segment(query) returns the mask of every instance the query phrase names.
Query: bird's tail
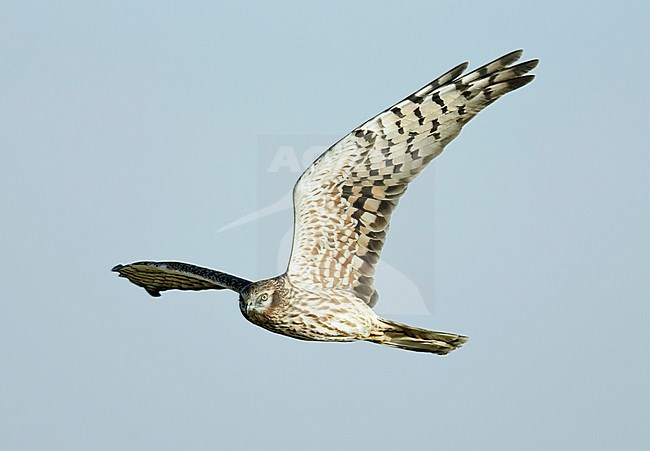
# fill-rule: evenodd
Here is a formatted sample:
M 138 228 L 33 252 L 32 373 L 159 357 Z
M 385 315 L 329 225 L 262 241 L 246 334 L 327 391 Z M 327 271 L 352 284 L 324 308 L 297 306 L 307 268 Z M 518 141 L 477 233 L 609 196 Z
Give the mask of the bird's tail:
M 427 352 L 441 355 L 445 355 L 461 346 L 467 341 L 468 337 L 457 334 L 428 330 L 411 326 L 388 320 L 381 318 L 381 334 L 370 339 L 368 341 L 392 347 L 419 352 Z

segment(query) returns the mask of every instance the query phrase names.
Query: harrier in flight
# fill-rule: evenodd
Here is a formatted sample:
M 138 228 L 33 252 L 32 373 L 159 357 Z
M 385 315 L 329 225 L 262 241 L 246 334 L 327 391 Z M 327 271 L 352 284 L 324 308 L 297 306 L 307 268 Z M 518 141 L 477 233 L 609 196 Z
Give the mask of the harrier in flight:
M 238 293 L 240 310 L 247 320 L 272 332 L 304 340 L 343 342 L 361 340 L 412 351 L 446 354 L 464 344 L 468 338 L 458 334 L 426 330 L 379 317 L 372 309 L 380 297 L 374 287 L 374 274 L 386 237 L 391 216 L 408 185 L 460 132 L 463 126 L 482 110 L 502 96 L 531 82 L 535 76 L 526 74 L 538 65 L 538 59 L 516 64 L 522 53 L 519 49 L 464 75 L 468 63 L 460 64 L 398 103 L 358 127 L 327 150 L 301 176 L 293 189 L 294 223 L 292 254 L 286 272 L 276 277 L 255 282 L 221 272 L 185 263 L 145 261 L 115 266 L 113 270 L 156 297 L 164 290 L 232 290 Z

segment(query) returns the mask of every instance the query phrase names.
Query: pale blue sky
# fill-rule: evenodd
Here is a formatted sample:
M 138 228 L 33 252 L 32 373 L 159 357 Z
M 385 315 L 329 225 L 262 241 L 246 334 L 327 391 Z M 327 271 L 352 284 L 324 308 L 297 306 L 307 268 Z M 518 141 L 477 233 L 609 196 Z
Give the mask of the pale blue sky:
M 643 449 L 649 444 L 650 158 L 647 141 L 650 7 L 647 2 L 454 2 L 217 3 L 213 2 L 9 2 L 0 16 L 0 197 L 3 214 L 0 258 L 0 448 L 7 449 L 589 449 Z M 384 257 L 406 274 L 430 270 L 435 299 L 426 299 L 431 315 L 392 314 L 391 318 L 424 327 L 468 334 L 469 344 L 445 358 L 393 350 L 369 344 L 306 343 L 277 336 L 246 323 L 231 292 L 167 293 L 157 301 L 109 271 L 114 264 L 143 259 L 178 259 L 254 278 L 274 275 L 275 267 L 266 266 L 268 241 L 277 247 L 284 230 L 255 222 L 217 234 L 216 230 L 256 208 L 266 187 L 260 183 L 258 141 L 260 136 L 340 136 L 464 59 L 477 66 L 518 47 L 530 58 L 541 58 L 535 82 L 486 109 L 413 185 L 395 215 Z M 273 220 L 291 224 L 289 211 Z M 385 295 L 380 304 L 400 302 Z

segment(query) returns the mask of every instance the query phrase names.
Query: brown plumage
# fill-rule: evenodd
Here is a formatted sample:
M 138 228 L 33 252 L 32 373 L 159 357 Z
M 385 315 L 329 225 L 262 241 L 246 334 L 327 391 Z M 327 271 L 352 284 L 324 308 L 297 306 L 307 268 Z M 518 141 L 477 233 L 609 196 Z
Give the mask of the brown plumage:
M 523 51 L 514 51 L 463 76 L 467 63 L 457 66 L 397 104 L 364 123 L 326 151 L 302 174 L 294 189 L 294 232 L 292 253 L 287 272 L 272 279 L 254 282 L 209 269 L 178 262 L 142 262 L 117 266 L 112 269 L 155 296 L 168 289 L 197 290 L 228 288 L 239 293 L 241 313 L 251 322 L 273 332 L 304 340 L 333 341 L 349 341 L 362 340 L 413 351 L 445 354 L 465 343 L 467 336 L 426 330 L 380 318 L 371 310 L 379 298 L 374 286 L 375 267 L 380 258 L 391 216 L 408 185 L 460 132 L 463 126 L 480 111 L 503 95 L 532 81 L 534 75 L 525 75 L 537 65 L 537 59 L 514 65 Z

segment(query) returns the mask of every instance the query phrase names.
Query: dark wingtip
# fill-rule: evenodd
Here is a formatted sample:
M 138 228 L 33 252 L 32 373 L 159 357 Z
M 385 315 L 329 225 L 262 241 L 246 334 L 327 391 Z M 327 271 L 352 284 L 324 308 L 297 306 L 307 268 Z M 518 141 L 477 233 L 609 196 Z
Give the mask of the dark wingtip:
M 452 69 L 447 72 L 453 73 L 451 72 L 457 72 L 460 74 L 461 74 L 467 69 L 469 65 L 469 61 L 464 61 Z
M 531 65 L 531 69 L 537 67 L 540 61 L 539 59 L 533 59 L 524 63 L 521 64 L 524 64 L 529 63 Z
M 532 59 L 534 60 L 529 60 L 510 67 L 509 71 L 513 72 L 515 75 L 520 76 L 525 74 L 536 68 L 539 63 L 539 59 Z
M 510 81 L 515 89 L 519 88 L 531 82 L 532 82 L 535 77 L 535 75 L 525 75 Z
M 491 61 L 483 66 L 482 67 L 490 66 L 495 63 L 500 62 L 502 66 L 507 66 L 512 64 L 519 60 L 523 54 L 523 49 L 519 49 L 508 53 L 502 56 Z
M 150 295 L 153 297 L 160 297 L 161 295 L 159 291 L 146 288 L 145 289 L 149 295 Z
M 520 88 L 532 82 L 536 75 L 525 75 L 497 83 L 494 87 L 498 86 L 503 87 L 505 86 L 508 90 L 504 92 L 510 92 Z
M 511 59 L 518 60 L 523 54 L 524 50 L 522 49 L 517 49 L 503 56 L 502 58 L 507 59 Z

